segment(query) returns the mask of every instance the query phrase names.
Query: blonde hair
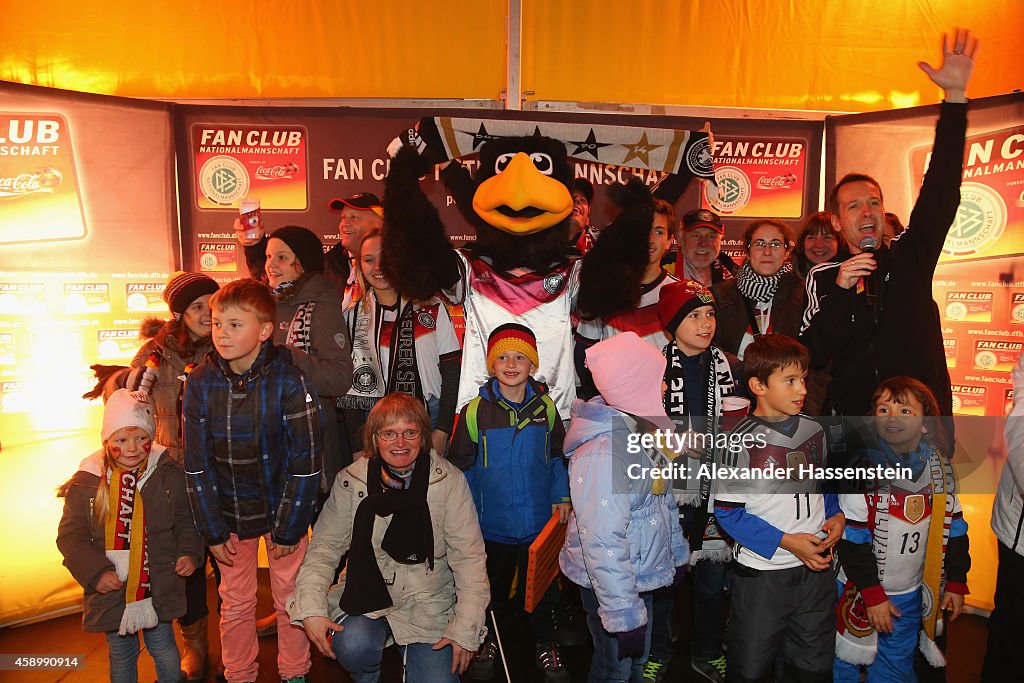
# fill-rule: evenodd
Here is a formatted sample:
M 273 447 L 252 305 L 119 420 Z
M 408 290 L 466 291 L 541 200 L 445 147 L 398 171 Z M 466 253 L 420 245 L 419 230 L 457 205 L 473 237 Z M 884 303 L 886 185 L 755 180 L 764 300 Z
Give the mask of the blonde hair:
M 369 240 L 373 238 L 378 238 L 382 240 L 382 233 L 380 229 L 375 228 L 366 232 L 355 249 L 355 262 L 354 266 L 356 273 L 356 278 L 361 294 L 362 292 L 363 305 L 368 306 L 370 302 L 370 296 L 373 289 L 364 276 L 362 268 L 362 257 L 363 245 Z

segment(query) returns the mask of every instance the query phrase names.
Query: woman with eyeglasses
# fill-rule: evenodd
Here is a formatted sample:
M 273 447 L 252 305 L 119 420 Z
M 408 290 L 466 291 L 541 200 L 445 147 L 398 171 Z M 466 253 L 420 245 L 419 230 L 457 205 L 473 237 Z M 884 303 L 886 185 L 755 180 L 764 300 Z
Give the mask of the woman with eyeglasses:
M 746 226 L 743 237 L 747 257 L 733 280 L 726 280 L 714 285 L 712 291 L 718 303 L 717 322 L 713 343 L 742 360 L 746 347 L 758 336 L 766 334 L 780 334 L 796 338 L 799 334 L 804 305 L 804 290 L 802 278 L 794 272 L 788 260 L 794 245 L 792 232 L 786 224 L 776 219 L 756 219 Z M 811 415 L 817 414 L 823 398 L 823 391 L 817 391 L 816 382 L 809 379 L 804 412 Z
M 794 270 L 802 278 L 806 279 L 807 275 L 811 268 L 821 263 L 845 260 L 849 255 L 846 251 L 841 235 L 834 222 L 832 214 L 826 211 L 821 211 L 811 214 L 804 222 L 797 240 L 797 247 L 793 261 Z
M 484 544 L 465 475 L 430 448 L 430 421 L 422 402 L 406 393 L 391 393 L 380 399 L 369 413 L 364 432 L 366 458 L 362 458 L 343 470 L 336 480 L 329 499 L 315 525 L 307 553 L 296 580 L 296 590 L 288 609 L 293 623 L 303 627 L 312 644 L 327 658 L 335 659 L 359 683 L 379 680 L 383 650 L 393 640 L 399 647 L 409 683 L 457 682 L 485 635 L 485 609 L 489 601 Z M 337 585 L 332 586 L 339 561 L 348 552 L 347 569 Z

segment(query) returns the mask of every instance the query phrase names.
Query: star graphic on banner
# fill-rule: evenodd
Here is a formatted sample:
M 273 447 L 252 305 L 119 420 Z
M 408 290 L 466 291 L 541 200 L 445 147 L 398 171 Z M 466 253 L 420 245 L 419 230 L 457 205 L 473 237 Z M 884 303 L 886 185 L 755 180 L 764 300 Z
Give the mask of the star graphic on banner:
M 498 136 L 488 134 L 483 123 L 481 123 L 478 132 L 474 134 L 471 134 L 473 138 L 473 144 L 472 149 L 475 150 L 484 143 L 498 139 Z
M 568 141 L 572 144 L 577 146 L 570 156 L 576 156 L 582 154 L 589 154 L 596 160 L 600 160 L 598 155 L 600 148 L 607 146 L 611 146 L 611 143 L 601 143 L 597 142 L 594 130 L 591 128 L 585 141 Z
M 621 163 L 625 166 L 631 159 L 636 159 L 645 165 L 649 165 L 649 154 L 665 145 L 654 145 L 650 143 L 647 138 L 646 131 L 644 131 L 638 143 L 624 145 L 629 151 Z

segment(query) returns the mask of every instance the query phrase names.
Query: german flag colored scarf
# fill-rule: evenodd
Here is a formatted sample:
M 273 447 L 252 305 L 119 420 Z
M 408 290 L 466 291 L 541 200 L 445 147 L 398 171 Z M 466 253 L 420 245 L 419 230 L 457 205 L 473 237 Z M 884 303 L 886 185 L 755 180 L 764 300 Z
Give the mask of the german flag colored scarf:
M 108 499 L 111 509 L 107 516 L 104 540 L 105 555 L 114 565 L 117 576 L 125 585 L 125 607 L 118 633 L 122 636 L 157 626 L 158 618 L 152 600 L 144 507 L 140 492 L 143 483 L 151 472 L 148 459 L 133 471 L 117 468 L 108 471 Z

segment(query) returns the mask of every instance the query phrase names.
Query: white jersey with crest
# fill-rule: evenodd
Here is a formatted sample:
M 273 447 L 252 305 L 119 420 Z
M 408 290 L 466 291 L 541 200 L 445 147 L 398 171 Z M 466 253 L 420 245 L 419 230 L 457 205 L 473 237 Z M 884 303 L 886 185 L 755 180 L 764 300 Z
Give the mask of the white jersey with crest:
M 486 360 L 488 335 L 497 327 L 506 323 L 517 323 L 528 327 L 537 338 L 540 367 L 533 372 L 534 379 L 546 384 L 563 420 L 569 419 L 571 402 L 576 398 L 572 334 L 581 260 L 573 259 L 543 274 L 528 272 L 516 275 L 496 271 L 487 261 L 458 249 L 460 277 L 453 287 L 441 292 L 450 303 L 463 306 L 466 324 L 457 411 L 474 398 L 490 375 Z
M 614 315 L 606 319 L 599 318 L 580 322 L 577 328 L 577 334 L 581 337 L 596 343 L 626 331 L 633 331 L 642 339 L 652 345 L 660 352 L 670 339 L 663 327 L 658 311 L 658 304 L 661 290 L 664 286 L 678 281 L 674 276 L 662 270 L 655 281 L 641 287 L 641 298 L 637 307 Z
M 928 537 L 933 510 L 931 468 L 926 465 L 914 480 L 895 480 L 890 483 L 888 507 L 888 530 L 885 538 L 878 538 L 870 508 L 877 507 L 881 497 L 875 493 L 857 494 L 840 494 L 840 506 L 848 520 L 848 524 L 864 524 L 870 529 L 875 543 L 884 543 L 886 547 L 884 570 L 879 577 L 882 587 L 888 595 L 897 595 L 911 592 L 921 585 L 922 581 Z M 954 495 L 953 512 L 954 518 L 962 514 L 959 498 Z M 937 510 L 939 515 L 945 515 L 945 510 Z
M 720 478 L 716 480 L 715 505 L 732 504 L 742 505 L 746 511 L 788 534 L 802 533 L 817 534 L 825 523 L 825 504 L 819 481 L 806 477 L 801 480 L 800 465 L 820 467 L 826 463 L 827 449 L 824 432 L 817 422 L 802 415 L 782 423 L 765 422 L 755 417 L 747 418 L 737 426 L 734 435 L 744 436 L 743 442 L 753 445 L 734 454 L 727 453 L 722 456 L 725 466 L 736 466 L 738 473 L 746 469 L 769 470 L 786 469 L 789 476 L 749 480 Z M 736 558 L 740 564 L 757 569 L 778 570 L 802 565 L 802 560 L 779 546 L 771 558 L 766 558 L 741 545 L 737 545 Z M 791 425 L 795 420 L 795 429 L 790 435 L 780 429 L 780 424 Z

